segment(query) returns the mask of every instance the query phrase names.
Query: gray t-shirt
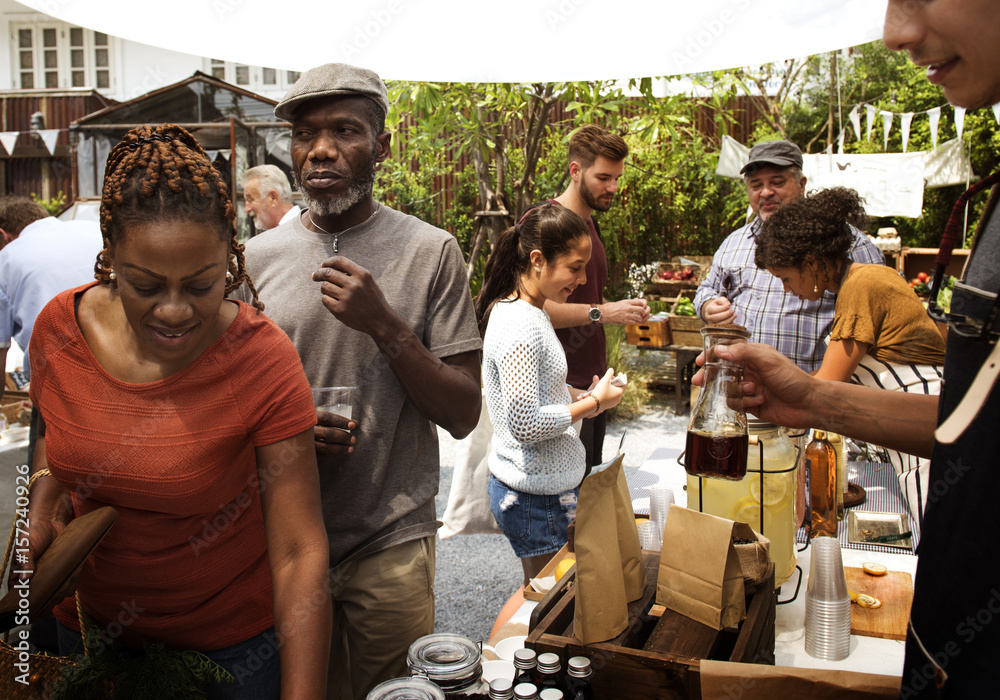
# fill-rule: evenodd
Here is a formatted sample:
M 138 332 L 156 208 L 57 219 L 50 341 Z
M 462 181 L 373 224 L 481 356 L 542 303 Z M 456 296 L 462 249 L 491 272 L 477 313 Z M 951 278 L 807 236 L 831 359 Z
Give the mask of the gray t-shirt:
M 311 232 L 297 219 L 250 239 L 246 247 L 247 268 L 270 317 L 288 334 L 298 351 L 311 386 L 357 386 L 352 415 L 359 423 L 355 453 L 344 456 L 318 456 L 325 521 L 330 541 L 331 566 L 411 540 L 435 534 L 438 525 L 434 503 L 439 484 L 440 465 L 436 427 L 416 410 L 371 338 L 342 324 L 321 303 L 320 284 L 310 277 L 333 252 L 333 236 Z M 381 204 L 373 218 L 339 235 L 339 253 L 370 271 L 388 302 L 434 355 L 442 358 L 482 349 L 461 252 L 453 235 Z M 246 301 L 249 296 L 245 287 L 238 295 Z

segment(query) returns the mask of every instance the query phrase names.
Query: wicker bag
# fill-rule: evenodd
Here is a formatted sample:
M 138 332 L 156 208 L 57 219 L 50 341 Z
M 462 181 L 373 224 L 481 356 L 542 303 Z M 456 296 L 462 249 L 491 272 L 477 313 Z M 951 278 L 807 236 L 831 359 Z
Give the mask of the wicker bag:
M 60 678 L 62 670 L 66 665 L 72 663 L 70 659 L 41 653 L 28 653 L 27 630 L 22 630 L 12 646 L 9 639 L 10 634 L 9 630 L 4 632 L 0 647 L 0 697 L 11 700 L 43 698 L 48 697 L 48 686 Z M 9 574 L 8 567 L 10 563 L 19 522 L 15 516 L 0 572 L 0 580 L 6 580 Z M 27 493 L 38 478 L 49 475 L 47 468 L 32 475 L 24 492 Z M 24 503 L 23 496 L 18 496 L 19 503 Z M 16 493 L 22 493 L 22 485 Z

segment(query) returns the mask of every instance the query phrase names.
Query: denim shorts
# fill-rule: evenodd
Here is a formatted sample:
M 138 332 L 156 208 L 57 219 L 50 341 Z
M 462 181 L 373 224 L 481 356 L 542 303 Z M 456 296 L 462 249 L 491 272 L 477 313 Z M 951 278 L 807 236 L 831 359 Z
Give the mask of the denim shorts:
M 529 494 L 510 488 L 491 474 L 488 489 L 491 510 L 498 525 L 510 542 L 512 547 L 519 558 L 555 553 L 567 542 L 567 527 L 575 519 L 578 489 L 554 495 Z

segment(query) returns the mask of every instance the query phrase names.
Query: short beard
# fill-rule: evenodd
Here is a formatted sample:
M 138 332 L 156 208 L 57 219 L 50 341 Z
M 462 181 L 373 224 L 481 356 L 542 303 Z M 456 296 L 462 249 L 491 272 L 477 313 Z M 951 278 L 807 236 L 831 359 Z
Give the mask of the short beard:
M 578 190 L 581 197 L 587 206 L 596 211 L 605 212 L 609 210 L 613 202 L 613 197 L 605 203 L 598 198 L 594 196 L 585 183 L 581 181 Z
M 359 175 L 353 175 L 347 187 L 347 191 L 342 194 L 329 196 L 323 199 L 317 199 L 313 197 L 302 187 L 298 172 L 293 170 L 293 182 L 295 186 L 302 194 L 304 202 L 311 213 L 321 217 L 338 216 L 346 212 L 359 203 L 367 196 L 372 194 L 376 171 L 376 164 L 374 150 L 370 160 Z

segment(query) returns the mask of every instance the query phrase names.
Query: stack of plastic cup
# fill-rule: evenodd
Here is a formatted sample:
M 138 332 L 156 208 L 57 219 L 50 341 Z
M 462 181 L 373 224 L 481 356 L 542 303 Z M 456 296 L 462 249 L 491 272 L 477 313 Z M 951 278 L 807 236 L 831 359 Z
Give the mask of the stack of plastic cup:
M 806 598 L 805 637 L 805 649 L 809 655 L 823 660 L 837 661 L 848 657 L 850 650 L 851 602 L 842 562 L 839 540 L 832 537 L 819 537 L 811 541 L 812 552 Z
M 656 524 L 651 521 L 645 521 L 637 523 L 637 525 L 640 545 L 641 549 L 651 551 L 660 551 L 661 546 L 659 533 L 656 528 Z
M 670 506 L 674 503 L 674 495 L 672 489 L 665 486 L 654 486 L 650 488 L 650 519 L 655 524 L 657 535 L 661 545 L 657 547 L 659 551 L 662 547 L 662 538 Z

